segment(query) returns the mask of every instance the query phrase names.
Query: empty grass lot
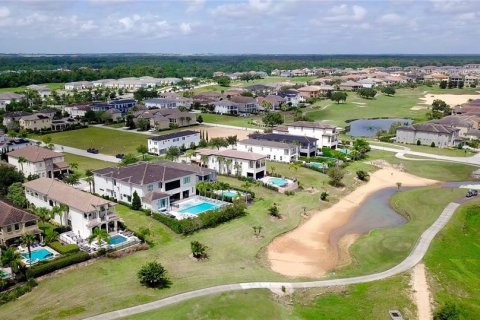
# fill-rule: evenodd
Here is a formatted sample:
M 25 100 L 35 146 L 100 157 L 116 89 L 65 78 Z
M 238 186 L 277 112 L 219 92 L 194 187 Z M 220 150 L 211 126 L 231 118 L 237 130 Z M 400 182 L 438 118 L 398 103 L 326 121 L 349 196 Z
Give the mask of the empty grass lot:
M 52 143 L 73 147 L 85 150 L 88 148 L 93 147 L 98 149 L 100 153 L 114 155 L 120 153 L 131 153 L 136 154 L 136 148 L 142 144 L 146 145 L 148 136 L 141 134 L 101 128 L 95 127 L 88 127 L 90 128 L 47 134 L 52 137 Z M 32 136 L 36 139 L 41 139 L 41 136 Z
M 65 158 L 65 162 L 70 163 L 77 163 L 78 165 L 78 169 L 74 170 L 83 176 L 85 175 L 86 170 L 94 170 L 117 165 L 114 163 L 108 162 L 90 158 L 76 155 L 67 153 L 64 153 Z
M 295 291 L 290 297 L 279 297 L 267 290 L 254 290 L 230 292 L 194 299 L 178 304 L 125 318 L 127 320 L 142 320 L 165 319 L 179 320 L 196 319 L 229 319 L 233 320 L 254 319 L 276 320 L 281 319 L 310 319 L 314 320 L 359 319 L 389 319 L 388 309 L 399 309 L 407 319 L 415 319 L 416 310 L 409 297 L 408 283 L 409 279 L 408 275 L 403 274 L 389 279 L 375 282 L 355 285 L 343 288 L 329 289 L 312 289 Z
M 371 144 L 381 146 L 401 149 L 406 147 L 413 151 L 427 153 L 436 155 L 440 155 L 456 157 L 469 157 L 474 155 L 475 153 L 471 151 L 465 149 L 451 148 L 443 148 L 433 147 L 422 145 L 411 144 L 391 143 L 386 143 L 373 140 L 369 140 Z
M 429 278 L 434 299 L 438 307 L 450 302 L 456 303 L 461 311 L 461 319 L 476 319 L 480 313 L 480 237 L 480 201 L 475 200 L 461 206 L 448 224 L 435 239 L 425 258 Z
M 0 92 L 13 92 L 22 93 L 26 90 L 26 86 L 23 86 L 19 87 L 14 87 L 0 88 Z M 50 89 L 53 90 L 57 90 L 64 89 L 64 83 L 47 83 L 43 84 L 39 84 L 45 86 Z

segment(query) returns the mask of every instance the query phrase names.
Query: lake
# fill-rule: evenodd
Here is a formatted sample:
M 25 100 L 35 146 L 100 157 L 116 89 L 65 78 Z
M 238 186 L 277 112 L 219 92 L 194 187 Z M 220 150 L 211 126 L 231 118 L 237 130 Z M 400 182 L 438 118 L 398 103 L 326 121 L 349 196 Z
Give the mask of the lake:
M 412 119 L 392 118 L 388 119 L 363 119 L 355 120 L 349 123 L 350 128 L 347 134 L 351 136 L 358 137 L 356 136 L 370 137 L 375 136 L 379 130 L 384 130 L 388 131 L 393 123 L 400 122 L 403 124 L 412 124 Z

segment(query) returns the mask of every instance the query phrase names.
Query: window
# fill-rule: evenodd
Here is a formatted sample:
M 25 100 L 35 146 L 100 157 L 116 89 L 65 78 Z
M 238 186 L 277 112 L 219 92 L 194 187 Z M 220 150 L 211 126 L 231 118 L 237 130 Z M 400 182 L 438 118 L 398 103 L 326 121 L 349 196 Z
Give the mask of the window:
M 191 180 L 190 177 L 184 177 L 183 180 L 183 184 L 187 184 L 190 183 Z
M 162 189 L 160 188 L 162 188 L 162 184 L 160 181 L 158 184 L 158 188 Z
M 283 159 L 282 155 L 281 157 L 280 155 L 280 161 L 284 160 Z
M 9 225 L 6 227 L 6 231 L 9 232 L 13 231 L 12 230 L 12 226 L 10 225 Z
M 153 185 L 148 185 L 147 189 L 149 190 L 147 191 L 151 191 L 149 192 L 153 191 Z
M 20 229 L 20 225 L 19 224 L 15 224 L 14 228 L 16 231 Z

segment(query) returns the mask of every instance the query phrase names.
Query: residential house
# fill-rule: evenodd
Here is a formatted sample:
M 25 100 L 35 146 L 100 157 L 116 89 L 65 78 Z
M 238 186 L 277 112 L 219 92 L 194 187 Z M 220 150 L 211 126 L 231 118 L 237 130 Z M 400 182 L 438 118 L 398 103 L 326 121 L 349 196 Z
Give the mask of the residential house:
M 341 90 L 343 90 L 354 91 L 364 87 L 363 86 L 361 83 L 353 81 L 348 81 L 340 83 L 339 88 Z
M 240 96 L 233 96 L 229 99 L 238 105 L 238 112 L 241 113 L 248 114 L 257 113 L 258 111 L 258 105 L 257 101 L 253 98 L 252 97 Z
M 93 111 L 98 112 L 104 112 L 108 110 L 109 109 L 113 108 L 122 112 L 122 115 L 126 115 L 130 109 L 134 108 L 137 102 L 133 99 L 115 99 L 107 102 L 106 103 L 102 102 L 95 102 L 90 105 L 90 107 Z
M 149 121 L 150 127 L 157 130 L 161 130 L 168 129 L 174 127 L 183 127 L 196 124 L 196 115 L 192 113 L 188 112 L 182 112 L 177 109 L 154 109 L 150 110 L 139 111 L 134 113 L 134 122 L 137 122 L 141 119 L 145 119 Z
M 117 122 L 121 121 L 124 117 L 121 111 L 113 108 L 106 110 L 105 113 L 109 118 L 112 122 Z
M 276 95 L 268 95 L 265 97 L 257 97 L 256 100 L 259 105 L 259 110 L 263 110 L 264 108 L 264 104 L 266 103 L 270 104 L 273 110 L 280 110 L 282 104 L 286 103 L 286 99 L 280 96 Z
M 134 191 L 141 198 L 143 207 L 157 212 L 164 211 L 169 211 L 171 203 L 181 199 L 187 198 L 196 194 L 195 186 L 199 179 L 198 176 L 200 174 L 203 180 L 206 175 L 206 180 L 215 179 L 215 175 L 209 175 L 213 172 L 200 169 L 193 165 L 178 166 L 164 162 L 142 162 L 120 167 L 110 167 L 94 171 L 94 190 L 96 194 L 112 197 L 118 201 L 126 202 L 131 204 Z
M 251 152 L 260 154 L 265 155 L 268 160 L 290 163 L 298 160 L 299 154 L 299 148 L 297 145 L 290 143 L 271 141 L 263 140 L 251 139 L 245 139 L 237 142 L 237 150 L 242 151 Z
M 317 98 L 329 92 L 335 91 L 333 86 L 324 85 L 322 86 L 310 85 L 312 86 L 307 86 L 296 89 L 299 91 L 301 96 L 307 99 L 310 98 Z
M 23 235 L 28 233 L 33 234 L 42 234 L 38 227 L 37 223 L 39 219 L 38 217 L 22 209 L 16 207 L 0 199 L 0 245 L 7 247 L 17 241 Z
M 119 218 L 114 210 L 116 204 L 112 202 L 75 188 L 57 180 L 44 177 L 24 183 L 26 199 L 37 208 L 47 208 L 51 210 L 53 207 L 63 205 L 69 209 L 61 215 L 55 215 L 54 220 L 61 225 L 68 226 L 77 235 L 84 239 L 86 239 L 91 236 L 96 228 L 102 229 L 108 232 L 117 232 L 119 227 Z
M 80 81 L 76 82 L 73 82 L 65 83 L 64 87 L 66 91 L 67 90 L 72 90 L 76 89 L 77 90 L 90 89 L 94 87 L 94 85 L 92 82 L 88 81 Z
M 317 143 L 318 139 L 311 137 L 295 135 L 291 135 L 287 133 L 253 133 L 248 135 L 250 139 L 253 139 L 267 141 L 279 142 L 296 145 L 299 147 L 299 155 L 304 156 L 315 156 L 318 148 Z
M 165 109 L 172 109 L 177 108 L 177 104 L 176 100 L 163 98 L 151 98 L 153 99 L 148 99 L 144 102 L 146 107 L 150 109 L 152 108 Z
M 459 136 L 464 137 L 469 129 L 479 129 L 480 120 L 480 116 L 470 115 L 450 115 L 452 116 L 447 116 L 443 118 L 430 121 L 431 123 L 440 124 L 451 127 L 459 129 Z
M 80 104 L 76 105 L 66 106 L 64 108 L 64 111 L 70 115 L 70 117 L 75 118 L 81 118 L 85 117 L 86 112 L 90 110 L 91 110 L 89 105 L 85 104 Z
M 29 90 L 37 91 L 41 98 L 44 98 L 51 95 L 51 90 L 47 87 L 43 85 L 30 85 L 26 87 Z
M 149 153 L 159 155 L 165 154 L 170 147 L 187 148 L 195 147 L 199 145 L 200 141 L 200 133 L 196 131 L 190 130 L 186 130 L 173 133 L 152 137 L 148 138 L 148 142 L 147 144 Z
M 198 103 L 204 105 L 211 104 L 218 101 L 222 100 L 225 96 L 222 93 L 213 91 L 207 91 L 209 92 L 204 92 L 198 93 L 193 95 L 193 101 L 194 103 Z
M 4 93 L 0 93 L 0 110 L 6 110 L 6 106 L 12 102 L 13 101 L 20 101 L 24 99 L 25 97 L 25 95 L 11 92 L 2 92 Z
M 4 114 L 3 122 L 2 122 L 5 127 L 9 130 L 14 130 L 19 129 L 19 121 L 22 117 L 31 115 L 33 114 L 28 112 L 22 111 L 15 111 L 13 112 L 8 112 Z
M 252 178 L 255 179 L 260 179 L 266 175 L 266 156 L 261 154 L 257 153 L 227 149 L 223 150 L 204 149 L 196 150 L 197 154 L 197 159 L 195 160 L 220 174 L 229 174 Z
M 336 126 L 323 122 L 298 121 L 287 125 L 288 130 L 289 134 L 296 135 L 301 135 L 310 137 L 318 139 L 317 144 L 318 148 L 320 149 L 324 147 L 335 148 L 337 147 L 339 139 L 339 133 Z
M 3 130 L 0 130 L 0 154 L 2 154 L 19 149 L 27 147 L 27 146 L 33 144 L 29 140 L 21 138 L 11 138 L 6 136 Z
M 277 90 L 273 87 L 265 85 L 259 84 L 255 84 L 257 85 L 252 85 L 244 87 L 247 90 L 253 93 L 255 97 L 256 96 L 265 96 L 270 94 L 274 94 L 276 91 Z
M 39 113 L 38 113 L 30 115 L 24 116 L 22 116 L 19 120 L 19 125 L 21 129 L 24 129 L 30 131 L 35 131 L 50 130 L 52 126 L 52 118 Z
M 303 98 L 298 90 L 290 89 L 286 89 L 288 90 L 278 91 L 277 95 L 285 99 L 286 103 L 290 105 L 295 107 L 299 105 L 299 103 L 303 102 L 305 98 Z
M 31 175 L 37 175 L 40 177 L 46 177 L 50 178 L 55 177 L 60 177 L 69 172 L 69 166 L 65 161 L 63 153 L 55 152 L 51 150 L 34 145 L 30 145 L 23 148 L 12 151 L 7 153 L 8 163 L 14 166 L 27 177 Z
M 398 127 L 396 133 L 396 141 L 400 143 L 415 144 L 421 143 L 420 144 L 429 146 L 433 144 L 437 147 L 444 148 L 457 146 L 463 142 L 459 135 L 460 129 L 440 124 L 429 122 L 425 123 L 420 123 L 407 126 Z
M 218 114 L 237 115 L 239 114 L 239 105 L 229 100 L 220 100 L 222 101 L 217 101 L 213 103 L 214 108 L 214 112 Z

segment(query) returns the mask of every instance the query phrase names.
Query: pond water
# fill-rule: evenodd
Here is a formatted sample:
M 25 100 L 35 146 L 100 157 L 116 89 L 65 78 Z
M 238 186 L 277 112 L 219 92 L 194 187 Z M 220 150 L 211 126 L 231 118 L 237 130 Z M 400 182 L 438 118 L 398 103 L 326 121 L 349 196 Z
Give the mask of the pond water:
M 383 130 L 388 131 L 393 123 L 400 122 L 403 124 L 412 124 L 412 119 L 392 118 L 387 119 L 361 119 L 353 121 L 349 123 L 350 128 L 347 134 L 351 136 L 359 136 L 370 137 L 375 136 L 378 131 Z
M 333 231 L 330 236 L 330 244 L 334 247 L 338 247 L 339 240 L 344 236 L 348 234 L 366 234 L 371 231 L 376 229 L 391 228 L 407 223 L 407 219 L 397 213 L 390 207 L 389 202 L 392 195 L 397 192 L 397 188 L 386 188 L 375 193 L 368 197 L 353 214 L 349 222 L 341 227 Z

